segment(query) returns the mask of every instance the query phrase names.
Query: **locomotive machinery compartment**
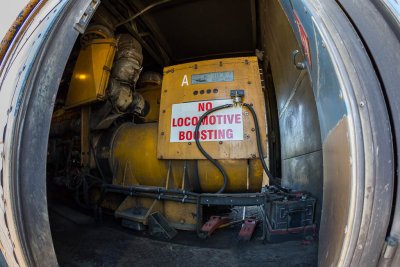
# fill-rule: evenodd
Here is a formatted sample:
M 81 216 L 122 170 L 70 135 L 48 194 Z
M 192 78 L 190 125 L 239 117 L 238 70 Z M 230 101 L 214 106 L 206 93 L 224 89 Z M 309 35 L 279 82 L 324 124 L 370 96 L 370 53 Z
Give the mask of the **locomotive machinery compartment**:
M 232 58 L 234 59 L 213 60 L 179 65 L 165 68 L 161 92 L 160 110 L 158 123 L 150 123 L 138 124 L 129 123 L 121 125 L 110 138 L 108 158 L 110 170 L 116 170 L 116 165 L 120 166 L 114 175 L 114 179 L 121 185 L 133 185 L 166 186 L 168 176 L 173 182 L 169 187 L 208 193 L 216 192 L 222 186 L 223 180 L 221 173 L 212 163 L 205 159 L 195 144 L 194 132 L 196 124 L 203 113 L 213 107 L 233 102 L 229 92 L 233 89 L 245 89 L 245 101 L 253 103 L 260 121 L 261 134 L 263 138 L 264 150 L 266 154 L 266 133 L 263 98 L 258 97 L 262 92 L 258 63 L 256 58 Z M 205 118 L 200 128 L 199 134 L 205 150 L 214 158 L 219 160 L 229 177 L 225 192 L 256 192 L 261 190 L 263 171 L 258 159 L 254 122 L 248 110 L 238 106 L 218 111 Z M 125 171 L 126 167 L 132 171 Z
M 220 170 L 202 155 L 195 143 L 195 128 L 201 116 L 210 109 L 226 104 L 233 104 L 231 90 L 244 90 L 243 100 L 253 105 L 258 117 L 264 152 L 263 159 L 267 153 L 267 143 L 264 99 L 258 96 L 263 95 L 257 57 L 245 57 L 203 61 L 165 67 L 161 88 L 157 82 L 145 82 L 143 87 L 136 90 L 143 95 L 147 103 L 156 104 L 159 97 L 158 117 L 154 116 L 154 107 L 150 105 L 150 111 L 142 123 L 125 122 L 112 131 L 103 133 L 96 144 L 96 156 L 103 172 L 113 176 L 112 183 L 123 188 L 163 188 L 167 190 L 179 190 L 200 193 L 215 193 L 223 186 L 224 180 Z M 205 117 L 199 131 L 199 139 L 208 153 L 220 163 L 228 178 L 224 193 L 237 193 L 260 192 L 263 180 L 263 168 L 260 162 L 257 146 L 254 120 L 248 110 L 239 105 L 217 111 Z M 169 200 L 159 201 L 142 197 L 128 196 L 116 210 L 115 216 L 145 224 L 150 213 L 160 211 L 175 228 L 195 230 L 197 222 L 197 208 L 195 204 L 184 200 L 179 203 Z
M 282 190 L 268 170 L 265 159 L 268 154 L 264 94 L 257 57 L 242 57 L 211 60 L 181 64 L 164 68 L 163 77 L 153 72 L 145 72 L 141 75 L 143 58 L 141 45 L 128 34 L 119 34 L 114 38 L 111 30 L 105 30 L 104 26 L 92 25 L 81 39 L 81 48 L 71 75 L 65 103 L 54 112 L 50 137 L 49 148 L 57 154 L 57 144 L 68 144 L 65 180 L 57 178 L 55 182 L 76 190 L 75 200 L 84 199 L 78 203 L 97 210 L 101 207 L 114 212 L 115 217 L 122 219 L 123 225 L 137 229 L 147 224 L 150 215 L 157 212 L 163 215 L 170 225 L 178 229 L 199 231 L 203 205 L 249 206 L 256 205 L 264 207 L 264 215 L 267 202 L 287 197 L 288 190 Z M 59 155 L 49 152 L 49 162 L 54 163 Z M 262 191 L 262 187 L 271 183 L 277 187 L 272 189 Z M 80 138 L 79 149 L 73 150 Z M 73 137 L 66 142 L 66 136 Z

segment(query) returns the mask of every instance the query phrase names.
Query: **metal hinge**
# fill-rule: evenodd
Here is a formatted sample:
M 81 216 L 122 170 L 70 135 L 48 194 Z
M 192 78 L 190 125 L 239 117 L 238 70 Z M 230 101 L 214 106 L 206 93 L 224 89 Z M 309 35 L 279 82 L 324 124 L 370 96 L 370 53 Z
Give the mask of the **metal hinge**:
M 100 0 L 91 0 L 88 5 L 86 9 L 79 20 L 79 22 L 75 23 L 74 28 L 76 30 L 80 33 L 83 34 L 86 28 L 90 21 L 90 20 L 100 3 Z

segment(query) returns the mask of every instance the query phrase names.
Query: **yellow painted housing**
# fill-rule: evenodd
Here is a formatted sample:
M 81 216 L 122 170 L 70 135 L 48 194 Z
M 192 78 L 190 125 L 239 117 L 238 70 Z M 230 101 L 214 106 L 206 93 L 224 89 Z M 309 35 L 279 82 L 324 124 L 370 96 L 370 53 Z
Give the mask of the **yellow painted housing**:
M 125 186 L 136 185 L 144 185 L 175 188 L 182 188 L 182 177 L 185 161 L 175 161 L 157 160 L 157 123 L 135 124 L 131 123 L 127 123 L 120 126 L 116 131 L 113 137 L 111 145 L 111 153 L 110 164 L 116 173 L 114 183 Z M 188 180 L 193 178 L 194 174 L 192 172 L 187 174 Z M 188 166 L 194 162 L 187 163 Z M 192 170 L 195 168 L 189 168 Z
M 206 159 L 195 145 L 191 145 L 187 142 L 171 142 L 172 112 L 174 104 L 191 103 L 195 104 L 200 101 L 219 100 L 231 100 L 231 90 L 244 90 L 243 102 L 253 105 L 258 120 L 264 156 L 268 155 L 265 113 L 265 102 L 260 75 L 260 71 L 257 57 L 236 57 L 187 63 L 164 68 L 161 96 L 158 141 L 158 157 L 165 159 Z M 224 140 L 223 142 L 213 141 L 202 142 L 203 149 L 215 159 L 252 159 L 259 156 L 257 146 L 254 120 L 247 109 L 243 107 L 241 120 L 243 121 L 243 140 Z
M 159 119 L 160 106 L 161 94 L 161 86 L 160 84 L 156 84 L 152 83 L 154 84 L 146 84 L 146 86 L 137 89 L 137 92 L 141 94 L 147 103 L 149 103 L 149 108 L 150 108 L 148 113 L 144 118 L 144 122 L 157 122 Z
M 192 215 L 197 213 L 196 206 L 195 204 L 175 202 L 176 201 L 170 201 L 145 198 L 131 197 L 129 196 L 120 204 L 115 213 L 115 217 L 140 222 L 146 225 L 148 224 L 148 218 L 150 214 L 158 211 L 162 213 L 168 221 L 170 225 L 177 229 L 184 230 L 195 230 L 196 224 L 196 216 Z M 141 214 L 132 215 L 132 210 L 135 206 L 137 213 L 137 207 L 141 207 L 145 213 Z
M 81 49 L 73 72 L 67 96 L 65 107 L 69 108 L 90 103 L 96 101 L 105 99 L 105 92 L 109 78 L 113 60 L 115 55 L 117 41 L 112 38 L 108 39 L 95 39 L 90 41 L 86 46 Z
M 114 183 L 125 186 L 138 185 L 143 185 L 165 187 L 169 189 L 178 188 L 200 192 L 207 192 L 212 193 L 218 191 L 223 183 L 223 177 L 219 170 L 211 163 L 207 160 L 163 160 L 157 159 L 157 139 L 158 123 L 137 124 L 127 123 L 119 127 L 112 138 L 110 163 L 113 170 L 117 170 L 114 177 Z M 219 161 L 226 172 L 228 177 L 228 183 L 225 192 L 252 192 L 259 191 L 262 183 L 263 171 L 259 159 L 253 159 L 233 160 L 228 159 Z

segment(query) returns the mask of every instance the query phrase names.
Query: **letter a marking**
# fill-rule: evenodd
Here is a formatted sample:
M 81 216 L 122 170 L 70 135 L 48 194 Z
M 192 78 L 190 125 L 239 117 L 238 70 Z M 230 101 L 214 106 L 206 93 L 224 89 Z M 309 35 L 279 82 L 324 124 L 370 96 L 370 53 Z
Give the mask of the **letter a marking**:
M 181 83 L 182 88 L 186 83 L 187 87 L 189 84 L 188 83 L 188 79 L 186 73 L 183 78 L 182 85 Z

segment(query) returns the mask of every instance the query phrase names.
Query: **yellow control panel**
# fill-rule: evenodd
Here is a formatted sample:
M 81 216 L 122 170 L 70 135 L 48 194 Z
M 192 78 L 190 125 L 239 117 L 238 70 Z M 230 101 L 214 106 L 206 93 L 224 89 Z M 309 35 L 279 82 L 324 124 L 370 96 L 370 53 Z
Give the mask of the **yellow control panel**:
M 212 108 L 226 104 L 233 104 L 230 94 L 231 90 L 244 90 L 243 102 L 253 105 L 258 118 L 264 154 L 267 154 L 267 144 L 264 97 L 261 82 L 257 57 L 239 57 L 232 58 L 202 61 L 172 66 L 164 68 L 164 73 L 162 85 L 159 122 L 157 154 L 159 159 L 205 159 L 196 146 L 194 133 L 196 125 L 201 115 Z M 259 157 L 257 150 L 255 127 L 250 111 L 240 105 L 214 112 L 205 118 L 199 130 L 199 139 L 204 149 L 215 159 L 243 159 Z

